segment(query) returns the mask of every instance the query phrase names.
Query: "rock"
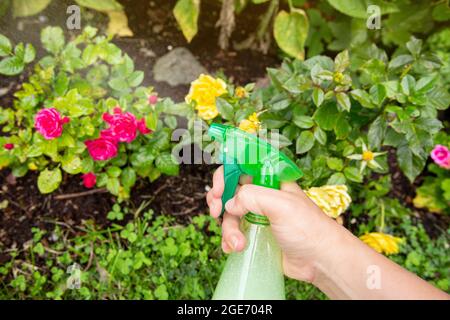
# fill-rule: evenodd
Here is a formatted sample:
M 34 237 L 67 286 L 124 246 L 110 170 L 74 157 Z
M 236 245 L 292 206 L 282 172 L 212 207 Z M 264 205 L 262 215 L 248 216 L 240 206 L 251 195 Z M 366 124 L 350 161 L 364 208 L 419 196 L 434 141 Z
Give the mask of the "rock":
M 159 58 L 156 62 L 153 69 L 154 79 L 159 82 L 163 81 L 168 83 L 169 85 L 173 86 L 190 84 L 194 80 L 202 73 L 207 73 L 207 71 L 197 60 L 189 50 L 183 47 L 179 47 L 174 49 L 168 53 Z

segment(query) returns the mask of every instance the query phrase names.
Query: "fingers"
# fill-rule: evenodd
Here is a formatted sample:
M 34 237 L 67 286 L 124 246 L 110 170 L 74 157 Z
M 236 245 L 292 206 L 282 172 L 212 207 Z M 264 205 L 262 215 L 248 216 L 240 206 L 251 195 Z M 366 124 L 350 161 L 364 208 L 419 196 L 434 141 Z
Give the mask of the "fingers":
M 280 188 L 280 190 L 290 192 L 296 194 L 302 193 L 302 191 L 298 184 L 295 182 L 282 182 Z
M 225 213 L 223 218 L 222 227 L 222 248 L 224 252 L 229 253 L 235 251 L 241 251 L 244 249 L 246 240 L 244 234 L 239 230 L 240 218 L 235 216 Z
M 249 212 L 252 212 L 258 214 L 265 215 L 273 222 L 278 221 L 295 209 L 293 198 L 296 196 L 291 193 L 249 184 L 241 187 L 234 197 L 227 202 L 225 206 L 227 212 L 232 215 L 240 217 Z M 289 187 L 295 190 L 293 186 Z
M 212 189 L 208 192 L 206 197 L 207 203 L 210 209 L 210 213 L 213 217 L 218 218 L 221 212 L 222 208 L 222 202 L 221 198 L 224 191 L 224 180 L 223 176 L 224 174 L 223 170 L 223 166 L 220 166 L 213 175 L 213 185 Z M 240 184 L 247 184 L 252 182 L 252 177 L 244 175 L 240 179 Z
M 221 166 L 214 172 L 213 177 L 213 185 L 212 192 L 215 198 L 220 198 L 222 195 L 224 191 L 224 170 L 223 166 Z

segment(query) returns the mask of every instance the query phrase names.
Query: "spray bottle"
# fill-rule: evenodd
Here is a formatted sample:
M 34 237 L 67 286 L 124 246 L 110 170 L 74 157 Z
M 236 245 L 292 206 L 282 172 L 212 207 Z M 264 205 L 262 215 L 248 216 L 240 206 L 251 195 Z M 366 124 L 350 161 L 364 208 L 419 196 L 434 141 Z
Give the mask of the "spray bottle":
M 232 253 L 228 258 L 213 296 L 213 300 L 226 300 L 230 299 L 249 300 L 285 300 L 284 280 L 281 251 L 270 230 L 270 224 L 267 217 L 249 212 L 244 217 L 241 228 L 247 240 L 246 248 L 241 252 Z M 253 176 L 253 184 L 271 188 L 279 189 L 281 181 L 295 181 L 303 175 L 299 168 L 287 156 L 265 141 L 260 139 L 255 135 L 248 133 L 234 127 L 218 124 L 211 124 L 208 133 L 212 138 L 220 143 L 220 157 L 224 167 L 224 175 L 225 187 L 222 199 L 222 215 L 224 211 L 225 203 L 234 196 L 241 174 Z

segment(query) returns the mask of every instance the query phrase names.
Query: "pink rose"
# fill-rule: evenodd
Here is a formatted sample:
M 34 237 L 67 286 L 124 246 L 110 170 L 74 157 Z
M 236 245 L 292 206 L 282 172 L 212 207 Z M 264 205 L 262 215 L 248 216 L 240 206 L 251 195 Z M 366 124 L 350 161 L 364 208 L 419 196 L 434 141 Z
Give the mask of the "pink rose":
M 8 150 L 12 150 L 14 148 L 14 144 L 10 143 L 6 143 L 5 145 L 4 143 L 4 149 Z
M 157 95 L 150 95 L 148 99 L 149 104 L 153 105 L 157 103 L 158 102 L 158 98 Z
M 89 173 L 83 174 L 82 177 L 83 181 L 83 185 L 87 188 L 93 188 L 96 184 L 96 176 L 94 173 L 90 172 Z
M 100 137 L 104 139 L 109 140 L 114 143 L 118 143 L 119 142 L 117 137 L 111 129 L 110 128 L 108 129 L 102 130 L 100 133 Z
M 447 147 L 440 145 L 436 145 L 432 151 L 431 153 L 431 157 L 434 161 L 435 163 L 441 167 L 446 169 L 450 169 L 450 151 Z
M 39 133 L 41 133 L 45 139 L 50 140 L 61 136 L 63 129 L 63 125 L 71 120 L 67 117 L 62 118 L 59 112 L 54 108 L 47 108 L 41 110 L 36 114 L 35 119 L 35 127 Z
M 94 160 L 107 160 L 112 158 L 116 156 L 118 151 L 117 144 L 107 139 L 101 138 L 97 138 L 99 139 L 85 141 L 85 145 L 86 145 L 89 153 Z
M 140 133 L 145 135 L 146 134 L 152 133 L 153 131 L 146 126 L 145 119 L 139 119 L 137 123 L 137 127 Z
M 103 113 L 103 120 L 109 124 L 109 128 L 111 131 L 111 135 L 117 138 L 117 141 L 122 142 L 132 142 L 136 137 L 137 124 L 136 117 L 132 113 L 128 112 L 123 113 L 119 107 L 115 107 L 112 115 L 108 113 Z

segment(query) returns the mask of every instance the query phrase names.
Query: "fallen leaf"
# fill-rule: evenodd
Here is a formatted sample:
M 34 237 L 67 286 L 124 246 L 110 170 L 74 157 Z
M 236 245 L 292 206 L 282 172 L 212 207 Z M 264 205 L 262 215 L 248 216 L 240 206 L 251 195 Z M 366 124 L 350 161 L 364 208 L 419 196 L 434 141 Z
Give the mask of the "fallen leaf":
M 120 11 L 108 11 L 107 13 L 109 17 L 109 22 L 108 26 L 107 33 L 111 35 L 116 35 L 120 37 L 129 37 L 133 36 L 133 33 L 128 26 L 128 20 L 126 15 L 124 11 L 122 10 Z

